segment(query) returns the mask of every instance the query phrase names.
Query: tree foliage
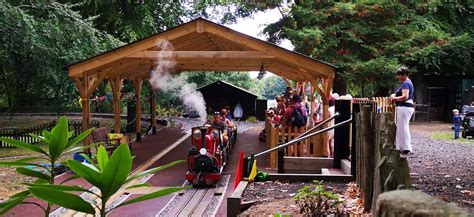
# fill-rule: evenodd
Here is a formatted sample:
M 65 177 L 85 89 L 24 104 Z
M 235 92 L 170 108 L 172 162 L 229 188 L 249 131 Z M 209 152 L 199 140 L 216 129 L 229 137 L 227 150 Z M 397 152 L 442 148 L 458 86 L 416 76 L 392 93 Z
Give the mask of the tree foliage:
M 372 1 L 368 0 L 353 2 L 314 2 L 300 1 L 292 6 L 288 14 L 279 21 L 264 28 L 271 42 L 277 42 L 283 39 L 289 39 L 297 51 L 339 66 L 341 70 L 340 76 L 349 82 L 350 86 L 358 86 L 359 92 L 363 90 L 370 80 L 372 87 L 366 87 L 374 92 L 366 94 L 386 95 L 395 82 L 393 71 L 396 67 L 403 64 L 409 66 L 416 71 L 427 74 L 435 73 L 469 74 L 473 74 L 472 68 L 473 40 L 472 30 L 474 5 L 468 1 L 427 1 L 423 3 L 403 3 L 391 1 Z
M 0 4 L 0 45 L 0 62 L 2 66 L 0 70 L 1 88 L 8 98 L 9 106 L 15 106 L 47 104 L 65 105 L 73 101 L 72 94 L 76 92 L 72 82 L 68 78 L 62 67 L 79 60 L 84 59 L 122 44 L 121 42 L 109 35 L 94 28 L 90 20 L 83 20 L 79 14 L 72 9 L 72 5 L 62 4 L 56 2 L 44 3 L 39 2 L 26 5 L 14 5 L 2 0 Z
M 184 4 L 178 1 L 161 1 L 157 0 L 143 1 L 115 0 L 110 1 L 94 0 L 86 1 L 72 0 L 34 1 L 16 0 L 0 0 L 0 54 L 1 58 L 0 79 L 0 106 L 9 106 L 12 110 L 16 106 L 32 106 L 53 104 L 59 106 L 77 105 L 78 94 L 74 85 L 63 68 L 68 65 L 104 52 L 127 43 L 138 40 L 169 29 L 199 16 L 210 18 L 217 18 L 222 22 L 235 22 L 236 18 L 242 16 L 247 16 L 265 7 L 259 4 L 243 3 L 221 3 L 214 5 L 210 2 L 201 2 L 194 4 Z M 106 85 L 100 85 L 97 92 L 103 94 L 106 89 Z

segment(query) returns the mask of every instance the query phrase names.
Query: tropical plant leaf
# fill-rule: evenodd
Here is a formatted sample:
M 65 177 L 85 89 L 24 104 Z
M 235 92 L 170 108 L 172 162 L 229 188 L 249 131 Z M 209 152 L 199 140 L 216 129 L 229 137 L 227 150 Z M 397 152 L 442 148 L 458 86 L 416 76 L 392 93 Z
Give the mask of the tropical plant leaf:
M 73 139 L 68 142 L 67 147 L 68 148 L 73 146 L 80 142 L 90 134 L 94 129 L 95 128 L 91 128 L 83 132 L 77 136 Z
M 43 179 L 48 181 L 52 178 L 50 176 L 41 172 L 26 168 L 22 167 L 18 167 L 20 168 L 16 168 L 16 171 L 21 174 L 24 175 L 32 177 L 37 177 L 35 178 Z
M 8 138 L 1 138 L 0 136 L 0 140 L 5 142 L 11 145 L 25 150 L 29 150 L 37 153 L 44 154 L 48 156 L 49 156 L 47 152 L 44 151 L 44 150 L 37 146 L 26 143 L 21 141 Z
M 130 189 L 144 187 L 148 187 L 152 186 L 148 183 L 142 183 L 144 184 L 139 184 L 128 187 L 125 189 Z
M 23 158 L 16 161 L 14 162 L 19 162 L 26 163 L 31 161 L 40 159 L 44 159 L 45 158 L 35 157 L 30 157 L 28 158 Z
M 109 160 L 102 173 L 100 181 L 101 183 L 100 187 L 102 195 L 107 198 L 117 191 L 124 184 L 127 177 L 131 170 L 132 164 L 131 154 L 127 144 L 123 144 L 116 148 L 112 154 Z
M 68 160 L 67 163 L 70 169 L 73 171 L 79 176 L 85 179 L 90 183 L 95 186 L 100 186 L 100 173 L 84 165 L 83 164 L 73 160 Z
M 73 153 L 87 149 L 91 148 L 96 146 L 96 144 L 92 144 L 88 145 L 75 147 L 70 146 L 69 148 L 65 150 L 61 156 L 65 156 L 64 155 Z
M 160 197 L 173 193 L 180 191 L 189 187 L 170 187 L 152 193 L 143 195 L 139 197 L 129 200 L 117 206 L 118 207 L 119 207 L 135 203 L 143 201 Z
M 17 167 L 32 166 L 41 167 L 46 169 L 50 169 L 47 167 L 42 165 L 30 163 L 18 162 L 1 162 L 0 160 L 0 167 L 3 166 Z
M 25 185 L 27 185 L 31 187 L 36 187 L 47 188 L 61 191 L 65 191 L 82 192 L 88 192 L 94 194 L 96 194 L 87 189 L 85 189 L 79 186 L 71 185 L 73 186 L 61 185 L 43 184 L 33 184 L 25 183 Z
M 0 215 L 2 215 L 4 214 L 22 202 L 23 202 L 24 199 L 29 198 L 26 196 L 24 197 L 20 197 L 12 198 L 6 201 L 0 203 Z
M 72 137 L 74 135 L 74 131 L 69 131 L 68 134 L 68 139 Z
M 104 146 L 100 146 L 98 149 L 97 156 L 97 163 L 100 170 L 100 171 L 104 171 L 104 169 L 108 163 L 109 160 L 107 152 Z
M 55 127 L 52 129 L 51 134 L 49 145 L 50 158 L 54 161 L 55 160 L 59 157 L 66 148 L 68 139 L 68 123 L 65 117 L 63 115 L 59 120 Z
M 36 134 L 29 133 L 28 135 L 39 140 L 43 142 L 45 141 L 44 138 L 44 137 L 36 135 Z
M 81 178 L 79 175 L 75 174 L 71 176 L 60 182 L 60 184 L 66 183 L 66 182 L 80 178 Z
M 95 214 L 95 210 L 92 205 L 85 201 L 80 197 L 76 195 L 58 190 L 42 187 L 30 187 L 29 189 L 32 194 L 37 197 L 50 203 L 56 204 L 65 208 L 71 209 L 77 211 L 89 214 Z
M 51 134 L 51 132 L 47 130 L 43 130 L 42 133 L 43 137 L 45 142 L 48 143 L 50 142 Z
M 83 153 L 79 154 L 86 160 L 89 161 L 90 164 L 93 164 L 95 162 L 91 159 L 93 158 L 90 158 L 87 154 Z
M 186 162 L 183 160 L 178 160 L 173 162 L 172 162 L 165 165 L 160 166 L 150 169 L 149 169 L 138 174 L 132 176 L 127 179 L 126 182 L 127 183 L 133 180 L 144 176 L 149 174 L 154 173 L 161 170 L 166 169 L 180 163 Z
M 4 214 L 5 213 L 12 208 L 23 201 L 24 199 L 29 197 L 31 191 L 27 190 L 18 193 L 12 196 L 8 199 L 4 201 L 0 202 L 0 215 Z

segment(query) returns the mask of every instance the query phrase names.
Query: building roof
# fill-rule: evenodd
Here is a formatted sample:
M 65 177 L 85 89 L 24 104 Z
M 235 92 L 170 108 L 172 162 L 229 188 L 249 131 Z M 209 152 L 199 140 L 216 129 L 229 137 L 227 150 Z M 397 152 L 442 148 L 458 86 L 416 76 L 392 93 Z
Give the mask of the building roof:
M 112 79 L 143 80 L 148 79 L 152 70 L 157 64 L 159 58 L 164 58 L 175 61 L 175 66 L 172 73 L 178 73 L 182 71 L 259 71 L 263 64 L 265 70 L 294 81 L 308 81 L 320 79 L 333 78 L 336 70 L 335 66 L 283 48 L 265 41 L 249 36 L 226 27 L 201 18 L 197 19 L 168 30 L 87 59 L 68 66 L 68 74 L 77 84 L 83 77 L 96 78 L 100 81 L 104 79 Z M 156 46 L 160 40 L 168 40 L 173 46 L 172 50 L 163 50 Z
M 232 87 L 239 90 L 247 93 L 252 95 L 256 97 L 258 97 L 259 96 L 245 89 L 232 84 L 222 80 L 218 80 L 216 81 L 211 83 L 198 88 L 196 89 L 199 90 L 200 90 L 204 88 L 209 87 L 212 85 L 218 84 L 219 85 L 221 83 Z

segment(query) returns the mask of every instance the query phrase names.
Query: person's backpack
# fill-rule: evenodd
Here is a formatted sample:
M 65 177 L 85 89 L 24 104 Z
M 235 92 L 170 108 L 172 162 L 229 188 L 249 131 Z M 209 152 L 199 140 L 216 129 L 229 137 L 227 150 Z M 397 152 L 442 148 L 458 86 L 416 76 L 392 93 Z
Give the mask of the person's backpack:
M 292 124 L 297 127 L 302 127 L 306 125 L 305 115 L 304 117 L 303 112 L 301 106 L 296 106 L 298 107 L 292 107 L 293 111 Z

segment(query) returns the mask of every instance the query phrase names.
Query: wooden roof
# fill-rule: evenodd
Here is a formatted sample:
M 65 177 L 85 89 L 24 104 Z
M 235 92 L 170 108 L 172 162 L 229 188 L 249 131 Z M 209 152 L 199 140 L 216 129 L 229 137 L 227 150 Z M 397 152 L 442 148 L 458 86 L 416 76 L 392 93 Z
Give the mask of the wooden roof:
M 204 19 L 199 18 L 182 25 L 96 56 L 68 66 L 68 75 L 76 81 L 84 78 L 113 79 L 120 79 L 139 80 L 148 79 L 150 72 L 156 64 L 159 56 L 171 58 L 177 62 L 173 73 L 184 71 L 259 71 L 263 62 L 265 70 L 294 81 L 309 81 L 334 77 L 336 67 L 295 52 L 287 50 L 278 46 L 249 36 Z M 174 51 L 160 51 L 156 43 L 162 39 L 168 40 L 173 46 Z

